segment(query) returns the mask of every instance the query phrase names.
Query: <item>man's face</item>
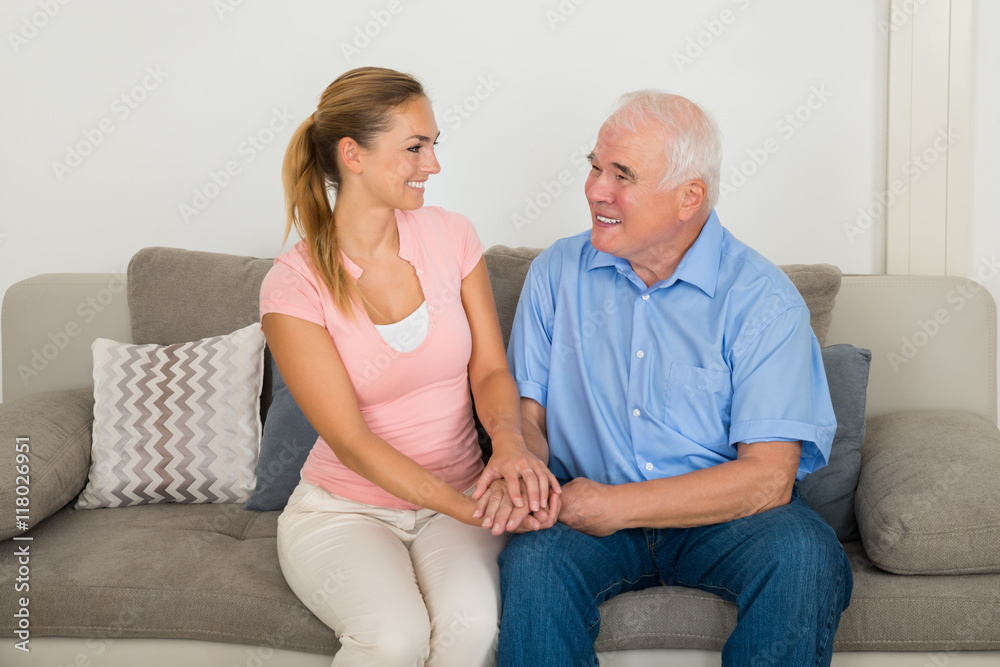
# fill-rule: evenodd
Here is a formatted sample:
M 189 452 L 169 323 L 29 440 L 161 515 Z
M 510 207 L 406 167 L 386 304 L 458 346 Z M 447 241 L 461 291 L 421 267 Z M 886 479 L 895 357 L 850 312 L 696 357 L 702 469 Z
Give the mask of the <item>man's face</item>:
M 592 167 L 584 187 L 592 217 L 592 244 L 599 250 L 627 260 L 635 267 L 648 265 L 673 244 L 679 224 L 679 213 L 682 196 L 680 187 L 670 190 L 659 190 L 659 183 L 666 169 L 666 157 L 663 150 L 666 134 L 663 129 L 640 125 L 638 132 L 605 124 L 600 130 L 595 147 L 590 157 Z

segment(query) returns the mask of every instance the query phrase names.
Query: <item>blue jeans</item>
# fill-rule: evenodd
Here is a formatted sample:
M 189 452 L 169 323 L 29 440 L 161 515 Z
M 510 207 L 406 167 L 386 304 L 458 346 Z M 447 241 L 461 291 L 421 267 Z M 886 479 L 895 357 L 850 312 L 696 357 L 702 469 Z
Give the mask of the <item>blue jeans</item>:
M 722 650 L 722 665 L 736 667 L 830 665 L 834 635 L 842 612 L 849 604 L 853 583 L 849 562 L 831 527 L 802 501 L 796 489 L 790 504 L 726 523 L 686 529 L 626 529 L 605 537 L 591 537 L 559 523 L 547 530 L 512 536 L 500 557 L 502 607 L 498 667 L 579 667 L 598 664 L 594 646 L 600 627 L 599 605 L 617 594 L 658 585 L 680 585 L 714 593 L 738 606 L 737 625 Z

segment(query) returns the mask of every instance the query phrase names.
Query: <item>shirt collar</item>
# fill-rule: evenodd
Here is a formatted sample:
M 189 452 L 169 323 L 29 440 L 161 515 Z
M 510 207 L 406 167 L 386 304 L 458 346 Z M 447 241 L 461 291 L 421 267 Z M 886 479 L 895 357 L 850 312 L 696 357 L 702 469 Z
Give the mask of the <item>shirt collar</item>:
M 699 288 L 710 297 L 714 297 L 717 283 L 723 240 L 723 229 L 714 208 L 705 223 L 698 237 L 685 254 L 672 276 L 654 285 L 651 289 L 669 286 L 680 279 Z M 635 273 L 627 260 L 597 250 L 588 242 L 588 254 L 584 261 L 587 270 L 603 267 L 614 267 L 624 274 L 631 277 Z
M 413 259 L 413 240 L 410 228 L 410 221 L 402 210 L 396 209 L 395 213 L 399 238 L 399 247 L 398 256 L 412 263 Z M 340 255 L 342 261 L 348 273 L 355 282 L 359 279 L 364 270 L 352 260 L 341 250 Z
M 666 283 L 676 280 L 682 280 L 699 288 L 710 297 L 714 297 L 718 278 L 723 238 L 723 228 L 713 208 L 696 241 L 685 254 L 671 278 Z

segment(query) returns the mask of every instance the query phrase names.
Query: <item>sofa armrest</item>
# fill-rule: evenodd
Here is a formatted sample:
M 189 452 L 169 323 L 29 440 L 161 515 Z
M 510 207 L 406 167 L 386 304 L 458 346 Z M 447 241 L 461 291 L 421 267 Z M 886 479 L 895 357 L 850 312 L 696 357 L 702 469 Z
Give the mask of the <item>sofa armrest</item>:
M 3 400 L 11 400 L 27 395 L 91 385 L 93 370 L 91 344 L 96 338 L 103 337 L 122 342 L 131 342 L 130 318 L 124 275 L 112 273 L 62 273 L 58 274 L 40 274 L 11 285 L 4 295 L 0 319 L 3 371 Z
M 869 418 L 907 410 L 944 409 L 973 412 L 997 424 L 997 310 L 990 292 L 977 283 L 953 276 L 845 275 L 834 308 L 826 344 L 848 343 L 871 350 L 872 355 L 866 407 Z
M 16 523 L 21 519 L 31 528 L 64 506 L 82 490 L 89 473 L 94 401 L 92 389 L 54 391 L 27 396 L 0 404 L 0 485 L 0 539 L 6 539 L 24 531 Z M 28 475 L 18 475 L 18 454 L 27 454 Z M 28 512 L 16 512 L 18 498 L 28 498 L 21 501 L 21 510 L 27 502 Z

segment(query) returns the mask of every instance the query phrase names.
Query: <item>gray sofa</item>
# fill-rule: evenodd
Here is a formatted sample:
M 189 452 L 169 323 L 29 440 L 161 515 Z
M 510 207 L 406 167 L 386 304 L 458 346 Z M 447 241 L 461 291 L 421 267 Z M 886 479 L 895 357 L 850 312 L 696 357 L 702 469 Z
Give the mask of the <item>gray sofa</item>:
M 257 320 L 257 289 L 272 260 L 153 247 L 139 252 L 123 274 L 45 274 L 14 284 L 3 297 L 2 322 L 4 404 L 0 405 L 0 539 L 0 665 L 284 665 L 327 666 L 338 645 L 334 634 L 307 611 L 287 587 L 278 567 L 275 543 L 277 511 L 253 512 L 238 504 L 157 504 L 85 510 L 73 509 L 73 501 L 88 479 L 93 419 L 91 342 L 98 336 L 124 342 L 170 344 L 231 332 Z M 951 277 L 847 276 L 829 298 L 833 313 L 814 313 L 814 329 L 825 329 L 825 344 L 851 343 L 873 352 L 867 396 L 867 430 L 856 500 L 861 539 L 843 543 L 854 569 L 854 595 L 836 636 L 834 665 L 1000 665 L 1000 432 L 997 427 L 995 306 L 987 291 Z M 713 595 L 690 589 L 662 587 L 618 596 L 604 605 L 598 648 L 604 665 L 712 665 L 735 622 L 735 607 Z M 493 247 L 486 254 L 503 329 L 507 332 L 527 265 L 536 251 Z M 17 443 L 30 443 L 30 486 L 16 479 Z M 265 371 L 260 407 L 265 416 L 270 399 L 270 372 Z M 30 527 L 25 533 L 14 520 L 23 518 Z

